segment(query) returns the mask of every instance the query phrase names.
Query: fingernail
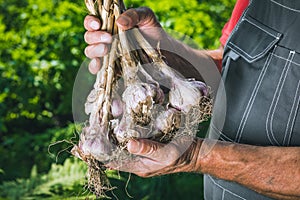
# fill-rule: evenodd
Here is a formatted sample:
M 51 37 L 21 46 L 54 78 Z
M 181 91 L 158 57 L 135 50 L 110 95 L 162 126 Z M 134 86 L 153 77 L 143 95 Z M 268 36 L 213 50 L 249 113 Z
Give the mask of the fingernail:
M 100 67 L 97 66 L 97 62 L 96 59 L 92 59 L 89 64 L 89 70 L 92 74 L 96 74 L 99 70 L 98 68 Z
M 141 146 L 139 142 L 135 140 L 130 140 L 127 145 L 127 148 L 129 152 L 134 154 L 139 152 L 141 147 L 139 146 Z
M 93 67 L 95 67 L 97 63 L 96 60 L 97 59 L 92 59 L 90 62 L 90 66 Z
M 107 43 L 111 42 L 112 38 L 111 35 L 107 34 L 103 34 L 102 36 L 101 34 L 101 42 L 107 42 Z
M 129 25 L 130 19 L 126 16 L 122 16 L 117 19 L 117 23 L 123 26 L 128 26 Z
M 91 21 L 90 23 L 90 27 L 95 30 L 98 30 L 100 27 L 99 23 L 96 21 Z

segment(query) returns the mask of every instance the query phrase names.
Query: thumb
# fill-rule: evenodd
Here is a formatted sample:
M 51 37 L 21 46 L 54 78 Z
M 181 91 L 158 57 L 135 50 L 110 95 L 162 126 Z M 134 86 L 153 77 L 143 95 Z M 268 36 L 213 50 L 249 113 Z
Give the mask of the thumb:
M 133 154 L 143 156 L 150 157 L 156 153 L 156 151 L 164 146 L 163 144 L 153 141 L 145 139 L 134 140 L 132 139 L 128 141 L 127 146 L 128 151 Z
M 150 8 L 146 7 L 141 7 L 137 8 L 133 8 L 129 9 L 120 15 L 116 22 L 121 29 L 126 30 L 133 28 L 136 26 L 140 27 L 138 28 L 149 27 L 161 27 L 153 12 Z

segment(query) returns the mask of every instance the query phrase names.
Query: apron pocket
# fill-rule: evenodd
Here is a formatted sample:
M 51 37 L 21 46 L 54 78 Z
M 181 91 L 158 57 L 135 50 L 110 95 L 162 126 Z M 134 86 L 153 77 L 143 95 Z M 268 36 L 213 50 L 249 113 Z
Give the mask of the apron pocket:
M 239 23 L 237 29 L 239 31 L 234 31 L 230 38 L 229 42 L 227 43 L 227 47 L 228 47 L 235 52 L 241 56 L 249 63 L 252 63 L 260 59 L 266 55 L 270 50 L 281 38 L 282 34 L 274 30 L 254 19 L 249 16 L 244 16 Z

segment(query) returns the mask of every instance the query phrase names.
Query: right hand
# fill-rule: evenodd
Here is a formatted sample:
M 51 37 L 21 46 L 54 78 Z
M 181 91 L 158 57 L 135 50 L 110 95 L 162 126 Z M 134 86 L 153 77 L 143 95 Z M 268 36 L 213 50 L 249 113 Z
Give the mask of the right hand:
M 92 74 L 96 74 L 99 70 L 101 66 L 100 58 L 104 56 L 108 53 L 108 49 L 107 45 L 112 42 L 112 36 L 108 33 L 104 31 L 100 31 L 101 23 L 99 19 L 94 16 L 87 15 L 84 20 L 84 26 L 87 31 L 84 36 L 85 41 L 88 45 L 85 49 L 85 54 L 88 58 L 92 59 L 89 65 L 89 70 Z M 119 28 L 123 30 L 127 30 L 135 27 L 139 28 L 143 35 L 148 39 L 157 41 L 162 39 L 164 33 L 161 28 L 160 24 L 156 18 L 152 10 L 146 7 L 142 7 L 136 8 L 129 9 L 120 15 L 116 22 Z
M 179 136 L 167 144 L 163 144 L 155 141 L 144 139 L 132 139 L 128 141 L 127 146 L 127 150 L 132 154 L 137 155 L 133 159 L 123 160 L 118 160 L 110 162 L 105 165 L 108 168 L 126 172 L 130 172 L 142 177 L 150 177 L 155 176 L 175 173 L 182 172 L 201 172 L 201 159 L 200 150 L 203 140 L 199 138 L 195 138 L 188 136 Z

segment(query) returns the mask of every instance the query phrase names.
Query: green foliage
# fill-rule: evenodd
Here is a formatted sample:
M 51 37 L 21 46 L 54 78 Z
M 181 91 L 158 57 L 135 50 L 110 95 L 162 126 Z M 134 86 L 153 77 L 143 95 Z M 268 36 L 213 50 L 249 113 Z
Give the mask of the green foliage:
M 18 179 L 15 181 L 9 181 L 5 182 L 0 186 L 0 190 L 1 196 L 10 199 L 44 199 L 49 197 L 54 198 L 60 199 L 64 197 L 69 197 L 71 196 L 78 197 L 82 195 L 87 196 L 84 192 L 86 165 L 82 162 L 76 159 L 71 159 L 69 158 L 65 160 L 64 165 L 54 164 L 51 165 L 51 168 L 48 174 L 38 174 L 36 165 L 32 168 L 30 177 L 27 179 Z
M 131 198 L 125 193 L 125 189 L 127 189 L 128 194 L 132 196 L 135 199 L 151 200 L 172 199 L 185 199 L 194 200 L 203 199 L 203 194 L 202 187 L 203 189 L 202 180 L 202 175 L 198 174 L 185 174 L 175 174 L 162 176 L 158 177 L 148 178 L 142 178 L 132 175 L 127 188 L 125 188 L 125 185 L 120 185 L 116 191 L 115 189 L 115 194 L 122 199 L 126 199 L 130 200 Z M 124 178 L 129 176 L 124 174 Z
M 71 124 L 64 128 L 58 128 L 48 129 L 44 132 L 36 134 L 32 134 L 25 132 L 21 134 L 14 134 L 9 137 L 4 136 L 5 142 L 0 146 L 1 158 L 1 167 L 5 173 L 1 174 L 0 172 L 0 178 L 3 180 L 7 180 L 7 177 L 21 177 L 25 175 L 29 174 L 32 165 L 37 165 L 40 172 L 46 172 L 49 168 L 52 162 L 55 161 L 61 164 L 66 158 L 70 156 L 69 150 L 73 146 L 70 142 L 77 140 L 79 139 L 74 137 L 77 135 L 74 125 Z M 71 140 L 69 141 L 63 141 L 65 140 Z
M 84 47 L 83 36 L 83 27 L 81 26 L 84 15 L 84 7 L 82 1 L 77 1 L 77 3 L 65 1 L 50 1 L 46 3 L 42 0 L 35 1 L 31 0 L 20 2 L 16 0 L 10 1 L 2 1 L 0 8 L 0 41 L 2 45 L 0 47 L 0 72 L 1 76 L 0 83 L 1 87 L 0 92 L 0 116 L 0 131 L 4 133 L 22 131 L 26 130 L 31 133 L 43 130 L 47 127 L 53 127 L 59 125 L 64 126 L 71 118 L 70 112 L 71 108 L 71 93 L 73 84 L 74 76 L 83 58 L 82 52 Z M 24 126 L 25 123 L 36 124 L 29 126 Z
M 85 176 L 87 168 L 84 162 L 73 158 L 67 158 L 63 164 L 52 164 L 51 168 L 47 174 L 38 174 L 36 165 L 32 167 L 30 178 L 20 178 L 14 181 L 7 181 L 0 185 L 0 197 L 13 200 L 24 199 L 89 199 L 87 198 L 96 199 L 96 197 L 87 190 Z M 149 178 L 146 179 L 124 173 L 119 174 L 115 171 L 108 171 L 107 174 L 110 179 L 112 185 L 118 187 L 113 192 L 106 195 L 114 199 L 117 197 L 122 200 L 131 199 L 149 199 L 153 200 L 166 199 L 188 199 L 190 200 L 203 198 L 203 194 L 200 188 L 202 188 L 201 175 L 199 174 L 184 174 L 168 175 L 159 177 Z
M 85 46 L 83 39 L 84 30 L 82 23 L 85 13 L 84 2 L 80 0 L 74 1 L 54 1 L 32 0 L 20 1 L 14 0 L 8 1 L 0 0 L 0 45 L 0 129 L 1 157 L 0 162 L 6 174 L 0 177 L 0 180 L 13 178 L 29 173 L 31 167 L 35 162 L 40 170 L 48 170 L 50 161 L 47 157 L 47 147 L 54 133 L 72 121 L 71 104 L 74 78 L 82 60 L 84 59 L 83 50 Z M 22 170 L 7 170 L 16 169 L 18 163 L 22 164 Z

